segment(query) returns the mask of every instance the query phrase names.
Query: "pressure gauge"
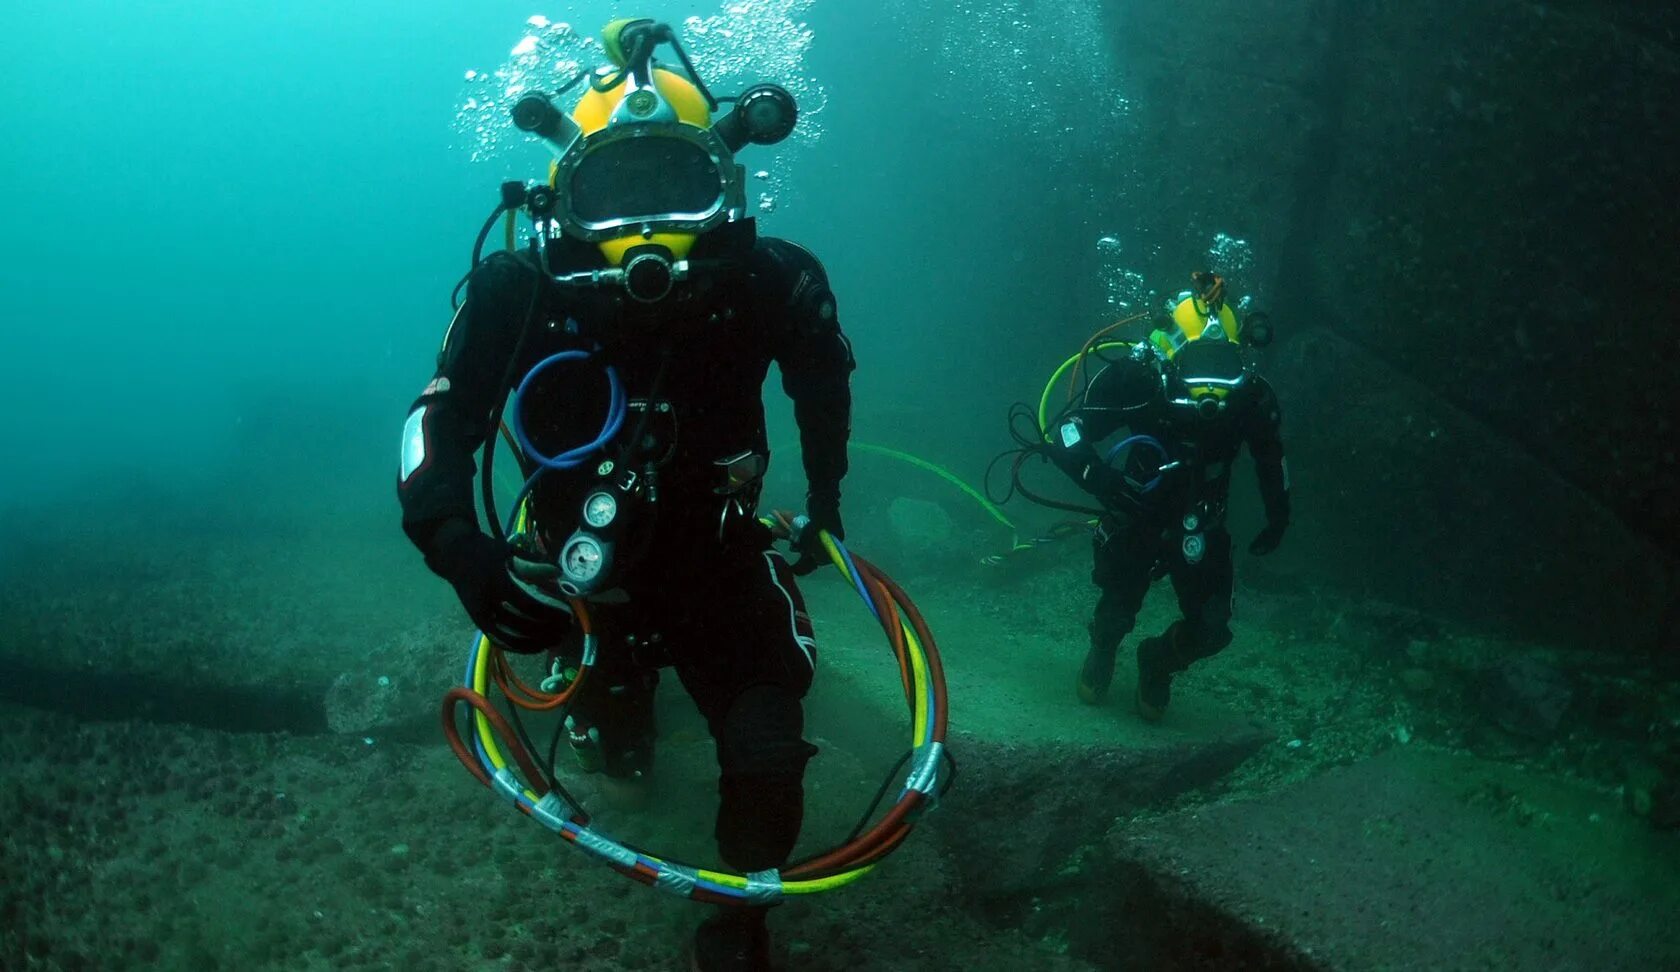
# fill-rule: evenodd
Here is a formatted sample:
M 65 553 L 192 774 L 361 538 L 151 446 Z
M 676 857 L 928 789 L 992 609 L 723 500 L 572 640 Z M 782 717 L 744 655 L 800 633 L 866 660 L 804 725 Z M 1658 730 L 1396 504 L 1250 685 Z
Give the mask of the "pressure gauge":
M 595 492 L 585 500 L 583 508 L 583 520 L 587 525 L 596 529 L 605 528 L 614 521 L 618 512 L 618 500 L 608 492 Z
M 588 585 L 599 576 L 604 566 L 605 554 L 601 544 L 590 536 L 574 536 L 562 552 L 560 566 L 567 579 L 580 587 Z

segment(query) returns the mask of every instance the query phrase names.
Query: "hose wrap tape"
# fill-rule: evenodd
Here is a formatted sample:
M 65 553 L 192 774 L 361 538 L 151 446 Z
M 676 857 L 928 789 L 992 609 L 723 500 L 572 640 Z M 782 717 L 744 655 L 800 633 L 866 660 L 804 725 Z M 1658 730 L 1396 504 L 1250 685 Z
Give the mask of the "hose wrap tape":
M 627 868 L 634 867 L 637 862 L 637 854 L 613 840 L 587 827 L 577 829 L 576 840 L 577 845 L 613 863 Z
M 783 898 L 783 885 L 779 870 L 771 869 L 747 874 L 746 879 L 745 898 L 751 905 L 770 905 L 778 903 Z
M 905 783 L 905 790 L 920 792 L 927 798 L 930 805 L 936 799 L 944 745 L 936 741 L 916 748 L 911 761 L 911 768 Z
M 533 805 L 531 815 L 549 829 L 558 833 L 562 831 L 568 821 L 569 809 L 560 799 L 555 792 L 551 791 Z
M 659 873 L 654 884 L 655 888 L 686 898 L 691 895 L 698 881 L 698 869 L 667 862 L 661 864 Z
M 495 771 L 492 780 L 495 791 L 511 802 L 517 804 L 523 795 L 523 788 L 517 778 L 509 767 L 503 766 Z

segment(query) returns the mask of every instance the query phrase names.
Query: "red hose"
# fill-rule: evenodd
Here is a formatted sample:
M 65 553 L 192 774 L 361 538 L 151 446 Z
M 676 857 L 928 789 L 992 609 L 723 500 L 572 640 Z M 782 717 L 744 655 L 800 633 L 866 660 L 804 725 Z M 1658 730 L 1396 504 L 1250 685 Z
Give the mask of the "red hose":
M 482 784 L 492 786 L 490 778 L 461 737 L 454 718 L 455 706 L 464 701 L 490 722 L 492 729 L 510 752 L 529 785 L 539 798 L 547 794 L 546 784 L 533 759 L 525 748 L 517 742 L 517 736 L 502 714 L 496 710 L 484 696 L 463 686 L 455 686 L 445 694 L 442 714 L 445 734 L 455 755 Z

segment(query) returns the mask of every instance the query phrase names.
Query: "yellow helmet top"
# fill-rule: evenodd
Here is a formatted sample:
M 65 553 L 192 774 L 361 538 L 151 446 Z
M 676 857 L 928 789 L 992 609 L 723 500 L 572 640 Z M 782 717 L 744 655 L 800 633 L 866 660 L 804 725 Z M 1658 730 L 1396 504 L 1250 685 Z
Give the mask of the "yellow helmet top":
M 704 96 L 691 80 L 670 69 L 656 66 L 653 70 L 654 86 L 674 111 L 681 122 L 703 129 L 712 127 L 712 116 Z M 609 74 L 619 74 L 615 82 L 606 88 L 589 85 L 570 113 L 586 137 L 606 128 L 625 96 L 628 86 L 628 77 L 611 69 L 604 69 Z
M 1154 330 L 1150 337 L 1150 343 L 1170 361 L 1189 342 L 1216 336 L 1232 343 L 1239 343 L 1239 320 L 1228 304 L 1220 304 L 1217 314 L 1218 327 L 1209 328 L 1213 317 L 1206 303 L 1196 295 L 1183 295 L 1171 312 L 1172 327 Z

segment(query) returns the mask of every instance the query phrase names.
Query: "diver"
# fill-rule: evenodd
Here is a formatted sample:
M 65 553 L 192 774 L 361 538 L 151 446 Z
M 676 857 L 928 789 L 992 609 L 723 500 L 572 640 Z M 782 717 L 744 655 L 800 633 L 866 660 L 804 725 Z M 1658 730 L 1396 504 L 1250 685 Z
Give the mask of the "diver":
M 406 418 L 399 489 L 405 531 L 485 635 L 509 652 L 548 653 L 558 666 L 577 639 L 570 603 L 586 601 L 602 638 L 601 657 L 564 725 L 581 764 L 632 786 L 652 772 L 655 741 L 653 697 L 662 669 L 671 668 L 699 708 L 716 743 L 720 802 L 714 830 L 723 861 L 746 875 L 784 865 L 802 828 L 804 769 L 817 750 L 803 739 L 803 701 L 818 660 L 812 626 L 794 578 L 825 562 L 819 529 L 841 539 L 840 484 L 847 471 L 853 359 L 822 264 L 799 244 L 758 235 L 745 205 L 745 172 L 733 155 L 747 144 L 771 144 L 790 133 L 798 111 L 786 91 L 770 84 L 751 87 L 723 117 L 670 27 L 639 18 L 609 24 L 604 41 L 610 64 L 573 80 L 588 83 L 567 114 L 548 95 L 530 94 L 514 108 L 515 124 L 544 138 L 556 155 L 546 187 L 503 186 L 504 202 L 486 225 L 518 206 L 537 220 L 530 246 L 477 260 L 465 282 L 466 295 L 444 337 L 435 374 Z M 771 363 L 778 364 L 800 431 L 810 525 L 790 566 L 754 512 L 769 458 L 762 391 Z M 765 908 L 724 908 L 697 929 L 691 958 L 695 969 L 759 969 L 769 962 Z M 524 489 L 510 526 L 500 525 L 484 468 L 485 525 L 474 512 L 475 451 L 492 464 L 499 430 L 517 442 Z M 651 56 L 661 43 L 675 48 L 681 65 L 664 65 Z
M 1047 456 L 1104 507 L 1094 533 L 1092 581 L 1101 591 L 1089 628 L 1090 646 L 1077 680 L 1077 694 L 1085 704 L 1102 704 L 1110 687 L 1120 643 L 1131 630 L 1151 582 L 1170 576 L 1182 615 L 1169 628 L 1137 644 L 1137 711 L 1147 721 L 1160 721 L 1169 703 L 1172 677 L 1229 645 L 1234 570 L 1226 514 L 1232 465 L 1245 443 L 1255 463 L 1267 524 L 1247 547 L 1259 557 L 1277 549 L 1290 522 L 1289 482 L 1281 435 L 1281 411 L 1272 388 L 1245 359 L 1242 344 L 1264 344 L 1270 329 L 1254 314 L 1240 335 L 1237 315 L 1225 301 L 1225 281 L 1213 273 L 1194 273 L 1196 291 L 1181 293 L 1169 320 L 1123 353 L 1100 356 L 1106 364 L 1091 376 L 1081 399 L 1045 430 Z M 1099 445 L 1123 430 L 1127 436 L 1099 451 Z

